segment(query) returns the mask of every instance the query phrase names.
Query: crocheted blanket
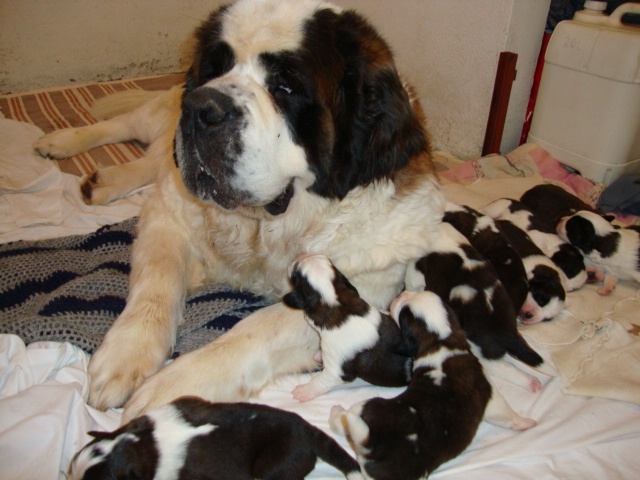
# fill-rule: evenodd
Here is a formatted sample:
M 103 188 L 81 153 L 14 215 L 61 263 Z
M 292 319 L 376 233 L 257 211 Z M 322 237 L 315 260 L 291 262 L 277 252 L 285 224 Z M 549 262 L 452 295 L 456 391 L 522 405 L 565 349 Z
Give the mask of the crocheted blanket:
M 70 342 L 91 353 L 99 346 L 104 336 L 125 305 L 128 289 L 128 276 L 130 268 L 130 253 L 137 219 L 133 218 L 118 224 L 106 226 L 91 234 L 37 241 L 19 241 L 0 245 L 0 333 L 17 334 L 27 343 L 46 340 Z M 187 299 L 183 323 L 179 328 L 174 356 L 196 349 L 220 335 L 250 313 L 269 304 L 264 298 L 242 292 L 218 284 L 206 287 Z

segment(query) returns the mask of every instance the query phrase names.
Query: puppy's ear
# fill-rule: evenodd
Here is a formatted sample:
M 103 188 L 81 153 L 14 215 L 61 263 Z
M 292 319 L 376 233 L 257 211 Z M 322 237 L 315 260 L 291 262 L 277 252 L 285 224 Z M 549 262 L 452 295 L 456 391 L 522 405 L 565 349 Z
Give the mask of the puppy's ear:
M 306 306 L 305 298 L 298 289 L 296 289 L 284 295 L 282 299 L 283 303 L 291 308 L 298 309 L 304 309 Z
M 579 216 L 574 216 L 567 221 L 565 226 L 568 240 L 569 239 L 571 244 L 580 249 L 582 252 L 587 253 L 593 249 L 596 238 L 596 233 L 595 228 L 589 220 Z

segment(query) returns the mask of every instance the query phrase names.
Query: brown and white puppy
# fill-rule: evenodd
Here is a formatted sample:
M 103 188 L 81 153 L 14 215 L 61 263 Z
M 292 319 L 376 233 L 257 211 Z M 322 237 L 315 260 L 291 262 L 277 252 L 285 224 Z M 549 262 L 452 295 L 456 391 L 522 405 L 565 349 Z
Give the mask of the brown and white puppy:
M 232 392 L 263 384 L 263 380 L 246 382 L 234 367 L 230 375 L 217 372 L 221 339 L 215 346 L 185 354 L 166 368 L 162 368 L 174 344 L 177 327 L 182 321 L 185 296 L 205 282 L 218 282 L 276 300 L 289 291 L 288 266 L 300 252 L 316 252 L 329 256 L 369 304 L 383 311 L 402 289 L 407 262 L 426 253 L 434 230 L 441 221 L 444 203 L 431 158 L 423 111 L 411 88 L 400 78 L 389 45 L 363 17 L 351 10 L 315 0 L 240 0 L 214 11 L 197 30 L 194 59 L 183 89 L 170 94 L 175 109 L 171 109 L 165 132 L 148 149 L 158 161 L 152 164 L 159 182 L 142 209 L 132 253 L 129 295 L 124 309 L 90 360 L 91 382 L 89 403 L 101 409 L 121 405 L 139 388 L 134 404 L 142 408 L 160 398 L 167 401 L 189 394 L 209 398 L 219 378 L 229 379 Z M 280 356 L 292 359 L 286 370 L 297 370 L 310 361 L 306 356 L 296 366 L 297 334 L 265 325 L 270 341 L 283 346 Z M 256 358 L 236 338 L 229 342 L 239 349 L 234 358 L 246 355 L 251 366 Z M 303 325 L 317 337 L 304 320 L 302 312 L 295 311 Z M 163 115 L 164 109 L 156 109 L 150 115 Z M 264 323 L 275 321 L 269 314 Z
M 413 291 L 428 290 L 437 294 L 443 302 L 452 308 L 469 341 L 479 349 L 478 355 L 483 361 L 483 365 L 493 373 L 534 392 L 540 390 L 541 385 L 538 379 L 525 373 L 510 363 L 501 361 L 507 353 L 527 364 L 535 367 L 541 365 L 543 361 L 539 354 L 530 347 L 517 329 L 517 313 L 492 264 L 488 261 L 450 224 L 443 222 L 439 236 L 432 242 L 432 251 L 408 267 L 405 282 L 406 288 Z
M 302 480 L 312 471 L 318 458 L 337 468 L 348 480 L 363 479 L 358 463 L 329 436 L 296 414 L 263 405 L 244 403 L 210 403 L 196 397 L 184 397 L 131 421 L 113 432 L 89 432 L 95 438 L 76 454 L 71 464 L 67 478 L 71 480 L 151 479 L 252 479 L 282 478 Z
M 595 213 L 587 211 L 581 211 L 573 215 L 562 218 L 558 224 L 557 231 L 560 237 L 573 245 L 592 261 L 603 268 L 605 272 L 602 285 L 598 290 L 599 295 L 607 295 L 615 289 L 618 279 L 640 281 L 640 229 L 636 227 L 620 228 L 611 224 L 608 220 Z
M 576 248 L 559 237 L 556 232 L 555 228 L 551 229 L 547 226 L 547 222 L 539 217 L 525 204 L 516 200 L 502 198 L 490 203 L 480 210 L 495 219 L 507 220 L 526 232 L 539 249 L 556 264 L 565 276 L 568 291 L 573 291 L 583 286 L 585 282 L 596 277 L 596 269 L 585 263 L 582 253 Z
M 520 201 L 526 205 L 534 214 L 540 222 L 544 222 L 545 226 L 548 231 L 555 232 L 558 223 L 562 217 L 569 216 L 582 210 L 591 211 L 597 213 L 604 213 L 599 210 L 591 206 L 572 193 L 559 186 L 551 184 L 542 184 L 531 188 L 521 196 Z
M 314 375 L 309 383 L 297 386 L 292 393 L 298 401 L 307 401 L 357 377 L 375 385 L 393 387 L 407 385 L 411 378 L 413 358 L 406 353 L 398 326 L 389 315 L 383 314 L 361 298 L 355 288 L 342 273 L 338 271 L 326 256 L 302 254 L 292 263 L 290 276 L 294 290 L 283 297 L 283 302 L 292 308 L 303 309 L 310 324 L 320 335 L 323 368 L 321 372 Z
M 464 333 L 458 324 L 452 311 L 432 292 L 403 292 L 392 305 L 392 316 L 398 321 L 403 334 L 413 345 L 416 355 L 411 383 L 403 393 L 391 399 L 373 398 L 357 404 L 346 410 L 340 406 L 333 406 L 329 422 L 331 429 L 338 434 L 348 436 L 355 451 L 363 473 L 367 479 L 384 480 L 414 480 L 425 478 L 445 462 L 454 458 L 466 449 L 474 438 L 479 424 L 483 419 L 513 429 L 522 430 L 535 426 L 535 421 L 521 417 L 511 410 L 501 396 L 493 391 L 477 358 L 472 354 Z
M 528 295 L 529 289 L 526 271 L 519 255 L 511 245 L 508 239 L 497 227 L 494 220 L 490 217 L 466 205 L 458 205 L 447 201 L 443 220 L 458 230 L 481 255 L 492 263 L 500 280 L 509 294 L 516 312 L 520 312 Z
M 509 240 L 522 259 L 528 277 L 529 293 L 519 316 L 521 322 L 529 324 L 552 320 L 563 309 L 566 298 L 566 277 L 556 265 L 532 240 L 526 232 L 507 220 L 497 220 L 496 224 Z

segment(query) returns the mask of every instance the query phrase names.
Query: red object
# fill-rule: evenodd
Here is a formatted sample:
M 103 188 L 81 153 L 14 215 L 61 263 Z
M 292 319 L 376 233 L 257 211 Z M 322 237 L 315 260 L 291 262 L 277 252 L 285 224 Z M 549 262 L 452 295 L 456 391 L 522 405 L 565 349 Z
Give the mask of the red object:
M 541 78 L 544 66 L 544 60 L 548 44 L 552 34 L 544 32 L 542 42 L 534 74 L 534 78 L 530 96 L 526 112 L 520 141 L 520 145 L 526 143 L 531 125 L 538 93 Z

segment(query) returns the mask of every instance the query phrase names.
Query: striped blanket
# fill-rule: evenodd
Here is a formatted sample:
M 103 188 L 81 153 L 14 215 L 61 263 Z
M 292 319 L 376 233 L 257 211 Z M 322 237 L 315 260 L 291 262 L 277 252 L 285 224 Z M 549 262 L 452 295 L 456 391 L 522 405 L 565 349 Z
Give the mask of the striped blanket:
M 105 82 L 78 86 L 57 88 L 0 96 L 0 110 L 5 118 L 25 122 L 35 125 L 47 133 L 64 128 L 79 127 L 96 123 L 98 120 L 89 113 L 91 105 L 98 99 L 109 94 L 129 89 L 158 90 L 167 89 L 181 82 L 183 78 L 183 74 L 173 74 L 132 80 Z M 102 146 L 66 159 L 56 161 L 63 172 L 81 176 L 92 172 L 98 165 L 109 166 L 125 163 L 142 157 L 144 146 L 133 142 Z
M 36 241 L 19 241 L 0 245 L 0 333 L 17 334 L 26 343 L 45 340 L 56 341 L 68 341 L 91 353 L 97 348 L 111 325 L 124 308 L 128 291 L 128 276 L 130 268 L 130 250 L 136 222 L 134 218 L 117 224 L 104 227 L 91 234 Z M 187 299 L 183 323 L 179 328 L 174 356 L 196 349 L 220 335 L 248 314 L 268 304 L 266 300 L 248 293 L 239 292 L 220 285 L 210 285 Z

